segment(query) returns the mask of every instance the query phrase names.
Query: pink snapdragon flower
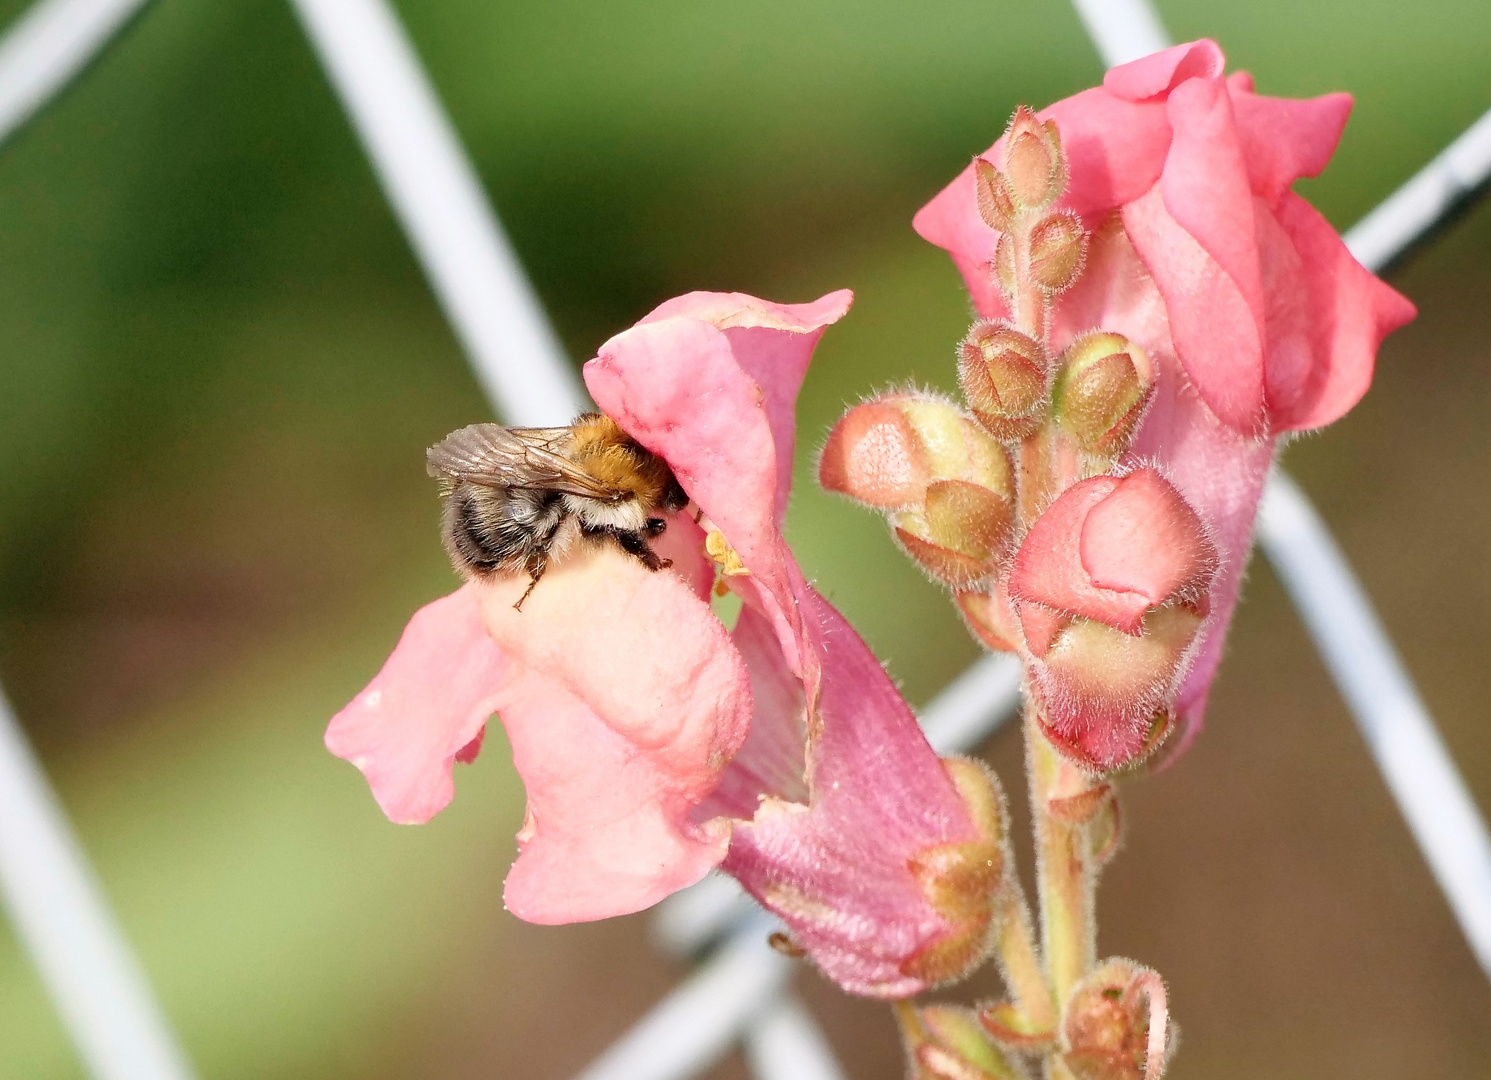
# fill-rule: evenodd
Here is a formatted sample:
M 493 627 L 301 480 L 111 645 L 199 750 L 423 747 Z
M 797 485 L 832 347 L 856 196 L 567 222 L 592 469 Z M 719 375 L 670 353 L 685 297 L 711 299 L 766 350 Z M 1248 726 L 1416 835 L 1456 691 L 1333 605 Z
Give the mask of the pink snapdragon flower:
M 1385 335 L 1414 317 L 1413 305 L 1356 263 L 1333 228 L 1290 187 L 1296 179 L 1319 174 L 1333 153 L 1352 103 L 1344 93 L 1304 101 L 1259 96 L 1245 72 L 1224 77 L 1225 58 L 1216 43 L 1202 39 L 1109 70 L 1101 86 L 1060 101 L 1038 115 L 1057 124 L 1071 179 L 1058 206 L 1079 214 L 1092 235 L 1086 268 L 1075 286 L 1055 298 L 1050 314 L 1053 355 L 1093 328 L 1120 333 L 1141 346 L 1158 364 L 1158 383 L 1131 450 L 1131 459 L 1158 465 L 1205 522 L 1221 561 L 1196 657 L 1174 700 L 1179 719 L 1193 736 L 1203 712 L 1248 555 L 1257 504 L 1280 437 L 1331 423 L 1358 401 L 1370 383 L 1376 349 Z M 919 212 L 913 225 L 924 238 L 949 250 L 984 318 L 1010 317 L 990 267 L 998 234 L 978 216 L 972 165 Z M 982 156 L 1002 161 L 1002 142 Z
M 870 649 L 805 579 L 781 532 L 792 474 L 795 399 L 822 328 L 842 317 L 852 298 L 846 290 L 805 305 L 777 305 L 739 294 L 695 293 L 670 301 L 603 345 L 583 373 L 593 398 L 633 439 L 665 459 L 697 509 L 671 519 L 659 548 L 674 566 L 657 574 L 610 547 L 570 554 L 545 576 L 520 612 L 512 607 L 526 580 L 469 584 L 418 612 L 378 677 L 330 722 L 326 745 L 362 769 L 381 807 L 396 822 L 425 822 L 451 799 L 453 763 L 472 759 L 494 710 L 506 729 L 529 802 L 518 858 L 504 886 L 507 907 L 527 921 L 560 924 L 641 910 L 720 865 L 782 919 L 826 973 L 851 992 L 904 997 L 961 969 L 946 962 L 984 949 L 989 917 L 949 902 L 944 873 L 965 873 L 954 854 L 980 842 L 980 824 Z M 729 632 L 709 607 L 715 569 L 705 549 L 716 554 L 744 607 Z
M 1014 558 L 1007 585 L 1031 659 L 1032 676 L 1046 706 L 1043 717 L 1051 737 L 1081 759 L 1108 770 L 1140 757 L 1152 735 L 1151 718 L 1165 710 L 1188 667 L 1209 602 L 1209 590 L 1216 571 L 1216 549 L 1196 513 L 1169 482 L 1152 468 L 1140 468 L 1123 476 L 1101 475 L 1082 480 L 1066 490 L 1037 520 Z

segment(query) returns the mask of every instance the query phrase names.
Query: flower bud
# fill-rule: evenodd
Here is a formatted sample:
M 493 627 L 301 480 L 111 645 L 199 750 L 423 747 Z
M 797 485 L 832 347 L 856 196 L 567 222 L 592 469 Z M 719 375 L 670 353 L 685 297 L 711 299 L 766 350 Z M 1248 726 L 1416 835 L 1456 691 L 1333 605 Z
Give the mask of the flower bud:
M 983 962 L 992 947 L 998 896 L 1003 889 L 1006 870 L 1006 818 L 1004 796 L 993 773 L 980 762 L 961 758 L 947 758 L 942 762 L 980 835 L 971 842 L 940 845 L 917 853 L 907 863 L 932 908 L 955 929 L 902 963 L 902 973 L 929 984 L 944 983 L 969 974 Z
M 1020 639 L 1013 613 L 1008 609 L 1008 597 L 997 591 L 969 591 L 956 591 L 955 599 L 960 611 L 971 631 L 987 647 L 996 651 L 1018 652 Z
M 1012 302 L 1018 291 L 1018 268 L 1016 263 L 1014 241 L 1010 233 L 1001 234 L 996 244 L 994 258 L 992 264 L 995 280 L 1006 299 Z
M 1207 594 L 1217 568 L 1217 552 L 1198 516 L 1173 487 L 1153 469 L 1144 468 L 1122 477 L 1092 476 L 1068 489 L 1037 520 L 1014 558 L 1008 586 L 1028 650 L 1043 721 L 1057 746 L 1080 764 L 1102 772 L 1133 764 L 1156 746 L 1154 717 L 1167 712 L 1192 656 L 1208 606 Z
M 1098 966 L 1074 987 L 1063 1012 L 1061 1060 L 1077 1080 L 1157 1080 L 1163 1073 L 1170 1041 L 1166 991 L 1157 972 L 1128 960 L 1109 959 Z
M 1139 421 L 1153 395 L 1155 368 L 1146 352 L 1119 334 L 1096 332 L 1078 338 L 1059 359 L 1052 392 L 1053 411 L 1062 430 L 1073 437 L 1087 452 L 1116 458 L 1128 448 Z
M 1041 122 L 1027 106 L 1019 106 L 1005 135 L 1005 171 L 1016 205 L 1022 210 L 1043 209 L 1060 197 L 1066 187 L 1066 168 L 1055 121 Z
M 991 228 L 1002 233 L 1008 233 L 1017 211 L 1014 202 L 1014 197 L 1007 180 L 992 164 L 980 157 L 974 161 L 976 201 L 981 220 Z
M 878 507 L 897 511 L 889 516 L 895 535 L 907 553 L 933 577 L 956 588 L 968 588 L 985 582 L 1009 547 L 1014 531 L 1014 475 L 1006 450 L 962 411 L 937 397 L 913 395 L 889 395 L 852 409 L 831 432 L 819 465 L 822 486 Z
M 1086 257 L 1087 235 L 1080 218 L 1069 210 L 1048 215 L 1032 228 L 1030 236 L 1030 269 L 1035 282 L 1044 289 L 1055 292 L 1065 289 L 1073 283 L 1080 274 Z
M 847 495 L 871 506 L 891 509 L 920 501 L 930 480 L 930 470 L 920 437 L 906 414 L 885 398 L 856 406 L 848 411 L 831 430 L 819 462 L 819 481 L 825 489 Z
M 959 347 L 959 377 L 965 396 L 978 419 L 996 438 L 1007 440 L 1020 439 L 1035 432 L 1043 420 L 1047 404 L 1047 363 L 1044 349 L 1038 342 L 1003 322 L 982 321 L 974 325 Z
M 989 1038 L 971 1009 L 941 1004 L 918 1007 L 907 1002 L 896 1006 L 912 1067 L 914 1080 L 1021 1080 L 1023 1074 Z
M 1037 1052 L 1050 1045 L 1057 1035 L 1055 1031 L 1038 1025 L 1010 1001 L 1002 1001 L 981 1007 L 977 1015 L 980 1023 L 1000 1044 L 1026 1052 Z

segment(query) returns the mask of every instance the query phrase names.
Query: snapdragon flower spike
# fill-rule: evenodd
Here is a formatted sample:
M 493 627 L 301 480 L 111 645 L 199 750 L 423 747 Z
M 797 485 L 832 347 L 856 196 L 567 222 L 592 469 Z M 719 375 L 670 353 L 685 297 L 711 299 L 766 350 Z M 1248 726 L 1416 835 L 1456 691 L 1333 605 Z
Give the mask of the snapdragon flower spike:
M 1414 306 L 1355 262 L 1330 224 L 1289 188 L 1296 179 L 1320 173 L 1333 153 L 1352 102 L 1344 93 L 1295 101 L 1258 95 L 1245 72 L 1224 77 L 1224 55 L 1214 42 L 1201 39 L 1109 70 L 1101 86 L 1060 101 L 1038 115 L 1058 129 L 1070 177 L 1056 208 L 1078 214 L 1091 234 L 1083 273 L 1051 306 L 1049 348 L 1058 353 L 1095 327 L 1123 335 L 1153 359 L 1157 372 L 1153 398 L 1133 439 L 1133 455 L 1157 463 L 1209 526 L 1223 566 L 1213 590 L 1205 644 L 1179 694 L 1178 717 L 1195 734 L 1213 677 L 1251 543 L 1253 520 L 1278 436 L 1329 424 L 1351 408 L 1370 384 L 1375 354 L 1383 336 L 1413 318 Z M 1001 233 L 980 215 L 979 165 L 974 164 L 918 212 L 914 224 L 921 236 L 950 251 L 983 318 L 1010 318 L 994 267 Z M 981 157 L 1003 161 L 1005 138 Z
M 1071 486 L 1037 519 L 1015 556 L 1007 586 L 1019 619 L 1043 724 L 1059 748 L 1093 770 L 1108 771 L 1133 763 L 1152 747 L 1156 717 L 1168 711 L 1193 654 L 1208 607 L 1208 593 L 1217 569 L 1217 551 L 1195 511 L 1156 470 L 1145 466 L 1123 476 L 1097 475 Z
M 329 726 L 326 745 L 362 768 L 382 808 L 396 821 L 425 821 L 450 800 L 453 763 L 473 757 L 490 712 L 498 711 L 527 791 L 528 812 L 505 891 L 506 906 L 523 919 L 546 924 L 588 920 L 640 910 L 721 865 L 786 922 L 794 937 L 829 976 L 854 993 L 902 997 L 960 972 L 936 961 L 953 944 L 986 936 L 990 908 L 947 903 L 948 891 L 969 876 L 952 850 L 985 851 L 977 811 L 923 738 L 915 718 L 863 641 L 807 582 L 780 532 L 791 480 L 796 396 L 818 336 L 847 310 L 851 294 L 839 291 L 808 305 L 778 305 L 739 294 L 694 293 L 669 302 L 605 344 L 584 371 L 596 403 L 640 443 L 665 459 L 699 511 L 674 517 L 658 546 L 674 566 L 654 574 L 609 545 L 565 555 L 516 612 L 523 579 L 469 585 L 418 612 L 384 670 Z M 705 537 L 744 606 L 734 631 L 727 631 L 708 606 L 714 575 Z

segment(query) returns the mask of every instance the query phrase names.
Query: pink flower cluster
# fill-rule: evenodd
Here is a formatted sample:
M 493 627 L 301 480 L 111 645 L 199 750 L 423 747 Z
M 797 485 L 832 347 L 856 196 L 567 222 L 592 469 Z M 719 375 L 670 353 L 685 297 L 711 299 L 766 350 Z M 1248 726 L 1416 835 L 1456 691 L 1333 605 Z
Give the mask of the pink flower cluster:
M 1141 490 L 1125 480 L 1100 502 L 1092 484 L 1071 488 L 1049 512 L 1061 523 L 1039 524 L 1024 543 L 1011 585 L 1030 656 L 1055 693 L 1065 739 L 1086 744 L 1098 764 L 1114 765 L 1135 751 L 1140 729 L 1115 730 L 1111 701 L 1082 709 L 1084 677 L 1045 665 L 1052 610 L 1131 633 L 1140 597 L 1151 610 L 1163 604 L 1154 583 L 1169 582 L 1204 622 L 1172 698 L 1187 742 L 1198 729 L 1247 560 L 1259 498 L 1280 436 L 1330 424 L 1366 393 L 1381 338 L 1414 317 L 1413 305 L 1358 264 L 1332 227 L 1290 187 L 1296 179 L 1318 174 L 1332 156 L 1352 103 L 1345 93 L 1298 101 L 1257 95 L 1247 74 L 1224 75 L 1225 59 L 1216 43 L 1203 39 L 1109 70 L 1102 85 L 1051 105 L 1038 116 L 1056 123 L 1069 165 L 1069 183 L 1058 205 L 1079 215 L 1092 234 L 1085 272 L 1049 311 L 1053 354 L 1094 328 L 1119 333 L 1145 350 L 1158 368 L 1153 394 L 1127 458 L 1174 485 L 1190 514 L 1151 481 Z M 919 234 L 950 252 L 984 318 L 1009 317 L 990 266 L 998 236 L 979 216 L 972 165 L 915 216 Z M 1117 498 L 1131 507 L 1121 513 L 1156 522 L 1143 544 L 1094 513 Z M 1213 561 L 1217 570 L 1204 599 L 1196 595 L 1202 568 Z M 1116 584 L 1132 596 L 1119 604 L 1101 594 Z M 1111 570 L 1118 563 L 1138 588 L 1125 588 Z M 981 157 L 999 161 L 1002 140 Z

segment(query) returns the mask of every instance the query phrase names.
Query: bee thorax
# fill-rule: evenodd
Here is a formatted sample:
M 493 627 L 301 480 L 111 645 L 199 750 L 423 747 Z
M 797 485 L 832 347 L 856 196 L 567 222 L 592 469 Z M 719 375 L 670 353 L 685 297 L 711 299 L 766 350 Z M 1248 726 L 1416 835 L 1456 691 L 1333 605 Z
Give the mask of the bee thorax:
M 641 503 L 636 498 L 608 501 L 579 496 L 566 495 L 564 499 L 566 506 L 580 521 L 583 526 L 589 529 L 636 531 L 642 530 L 647 524 L 647 515 Z

